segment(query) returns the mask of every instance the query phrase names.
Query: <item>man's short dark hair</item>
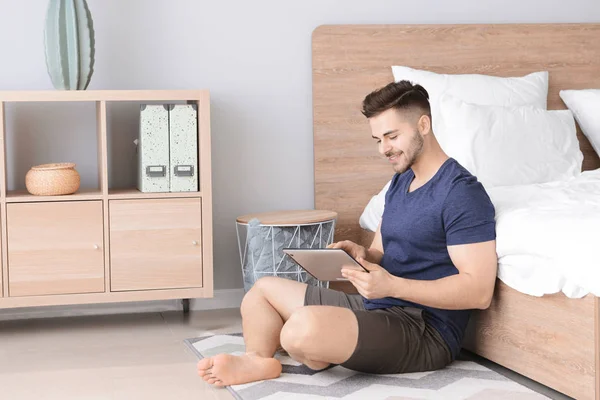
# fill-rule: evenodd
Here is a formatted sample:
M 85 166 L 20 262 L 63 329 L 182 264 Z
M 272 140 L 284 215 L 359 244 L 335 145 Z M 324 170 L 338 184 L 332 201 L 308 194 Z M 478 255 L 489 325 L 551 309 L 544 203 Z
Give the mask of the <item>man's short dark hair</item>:
M 389 109 L 394 109 L 402 111 L 419 111 L 423 115 L 427 115 L 431 120 L 431 111 L 428 92 L 419 84 L 413 84 L 406 80 L 393 82 L 368 94 L 363 101 L 362 113 L 368 118 L 375 116 Z

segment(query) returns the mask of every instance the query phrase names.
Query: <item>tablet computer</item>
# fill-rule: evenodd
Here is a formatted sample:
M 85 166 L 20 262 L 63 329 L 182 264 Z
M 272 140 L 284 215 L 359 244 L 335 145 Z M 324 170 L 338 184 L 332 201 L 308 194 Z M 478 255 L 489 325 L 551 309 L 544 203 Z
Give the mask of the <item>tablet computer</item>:
M 337 281 L 344 280 L 348 280 L 342 276 L 341 271 L 343 266 L 352 265 L 362 269 L 366 272 L 370 272 L 344 250 L 337 248 L 320 248 L 316 249 L 298 248 L 284 248 L 283 251 L 302 268 L 315 278 L 322 281 Z

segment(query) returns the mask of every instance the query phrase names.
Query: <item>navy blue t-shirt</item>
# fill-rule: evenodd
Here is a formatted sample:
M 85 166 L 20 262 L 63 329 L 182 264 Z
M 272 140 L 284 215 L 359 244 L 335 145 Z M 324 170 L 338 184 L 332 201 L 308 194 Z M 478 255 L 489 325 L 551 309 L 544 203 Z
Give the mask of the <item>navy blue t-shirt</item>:
M 386 194 L 385 206 L 381 226 L 381 231 L 384 253 L 380 265 L 393 275 L 407 279 L 422 280 L 435 280 L 458 273 L 448 253 L 447 246 L 489 241 L 495 239 L 495 209 L 482 184 L 454 159 L 449 157 L 429 181 L 412 192 L 408 192 L 409 187 L 414 178 L 414 173 L 411 168 L 404 173 L 395 175 Z M 448 345 L 454 358 L 458 354 L 470 314 L 470 310 L 445 310 L 429 307 L 395 298 L 388 297 L 383 299 L 364 300 L 364 304 L 367 309 L 386 308 L 393 306 L 406 306 L 424 309 L 424 319 L 439 332 Z

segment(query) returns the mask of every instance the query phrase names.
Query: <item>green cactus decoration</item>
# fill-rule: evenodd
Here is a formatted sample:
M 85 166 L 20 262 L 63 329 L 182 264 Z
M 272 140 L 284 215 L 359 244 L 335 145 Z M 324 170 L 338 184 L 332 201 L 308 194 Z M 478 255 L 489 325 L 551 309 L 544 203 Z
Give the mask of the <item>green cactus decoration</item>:
M 94 34 L 92 17 L 85 0 L 49 0 L 44 31 L 46 64 L 49 75 L 55 88 L 65 90 L 86 90 L 93 73 L 94 57 Z

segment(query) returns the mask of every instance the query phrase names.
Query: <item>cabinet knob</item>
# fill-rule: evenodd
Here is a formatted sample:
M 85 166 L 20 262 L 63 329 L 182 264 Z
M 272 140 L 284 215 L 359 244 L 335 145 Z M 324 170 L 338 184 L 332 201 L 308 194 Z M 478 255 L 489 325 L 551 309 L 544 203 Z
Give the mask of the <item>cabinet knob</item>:
M 98 244 L 94 244 L 94 249 L 97 249 L 95 250 L 99 249 L 99 245 Z
M 193 242 L 192 240 L 192 244 L 195 246 L 198 245 L 198 241 L 194 240 Z

